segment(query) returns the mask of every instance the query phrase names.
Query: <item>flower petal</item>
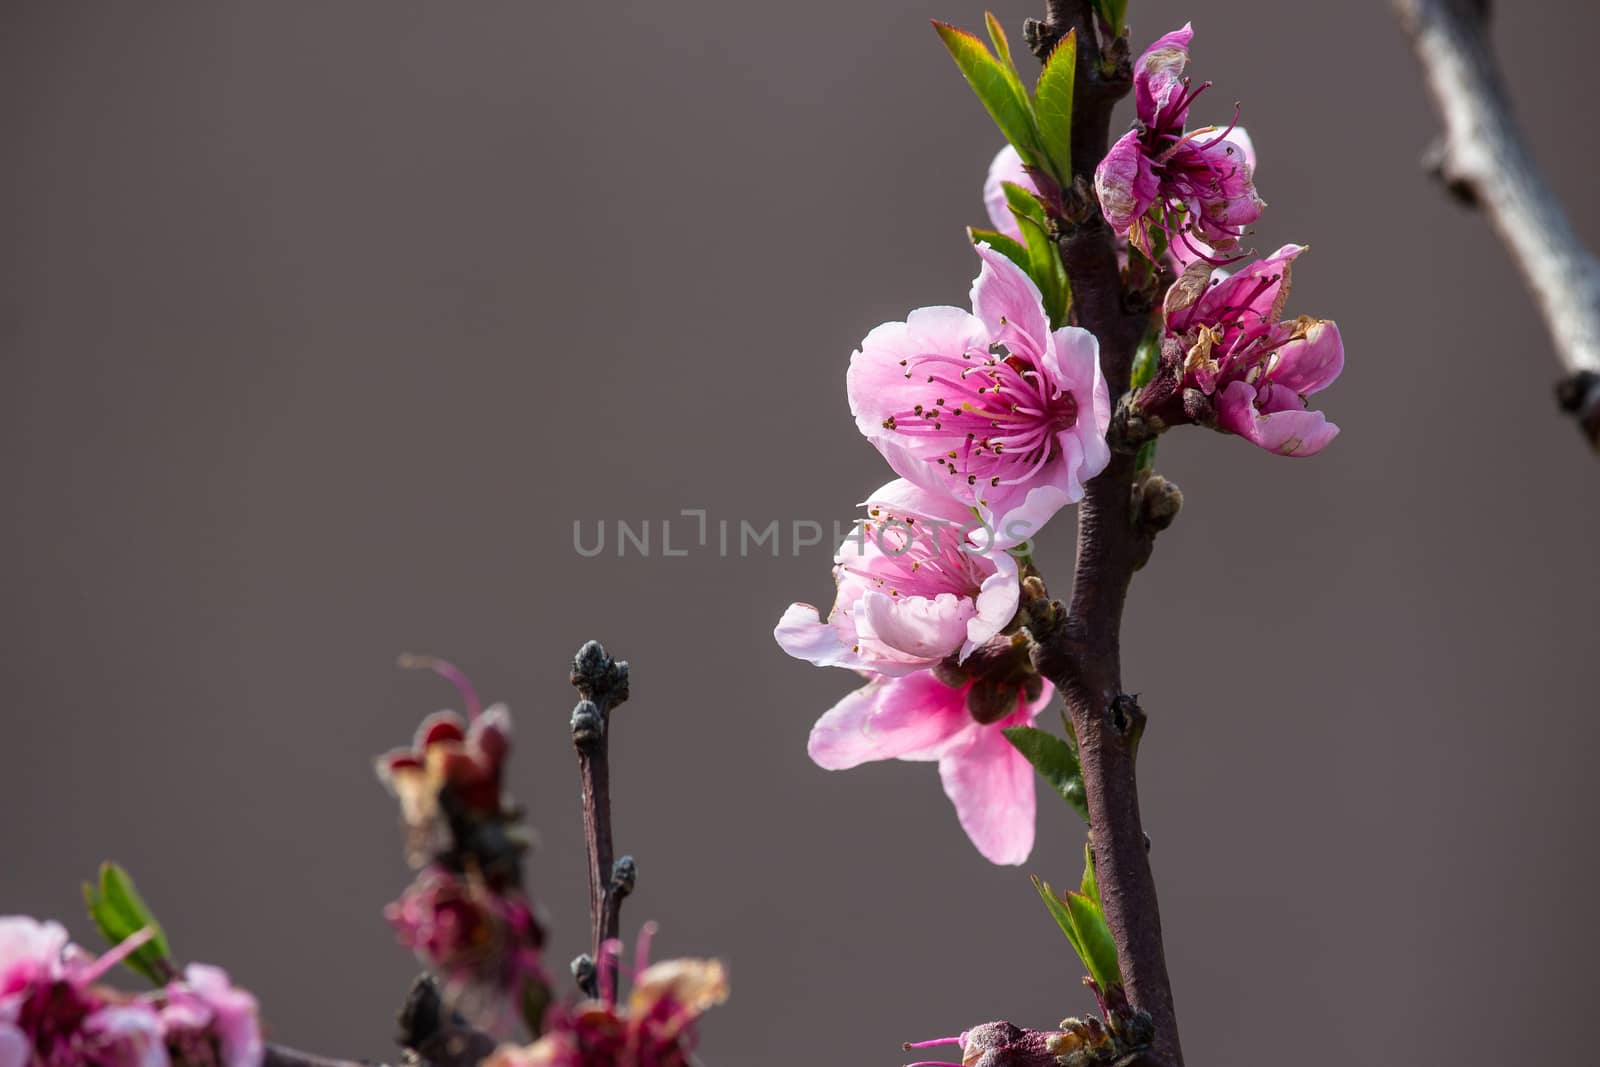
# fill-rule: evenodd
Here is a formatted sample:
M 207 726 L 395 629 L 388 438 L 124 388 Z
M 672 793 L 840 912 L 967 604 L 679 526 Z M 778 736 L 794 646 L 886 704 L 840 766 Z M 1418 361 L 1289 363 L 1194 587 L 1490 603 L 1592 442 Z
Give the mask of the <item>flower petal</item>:
M 983 188 L 984 205 L 993 229 L 1019 242 L 1023 240 L 1020 228 L 1008 205 L 1003 186 L 1006 181 L 1031 191 L 1037 191 L 1035 184 L 1025 168 L 1019 154 L 1013 146 L 1006 144 L 995 156 L 989 168 Z
M 816 764 L 828 770 L 848 769 L 870 761 L 903 757 L 943 743 L 971 721 L 966 712 L 964 691 L 946 686 L 925 670 L 899 679 L 877 678 L 843 698 L 814 724 L 808 743 L 808 753 Z
M 1321 451 L 1339 432 L 1338 427 L 1328 421 L 1320 411 L 1286 409 L 1263 414 L 1256 409 L 1256 389 L 1244 381 L 1233 381 L 1216 398 L 1217 421 L 1220 428 L 1236 434 L 1273 453 L 1285 456 L 1309 456 Z
M 1344 363 L 1342 340 L 1337 327 L 1332 321 L 1324 320 L 1310 325 L 1304 337 L 1284 344 L 1280 349 L 1269 378 L 1273 386 L 1286 388 L 1302 395 L 1314 394 L 1332 384 L 1342 371 Z
M 790 655 L 818 666 L 834 666 L 853 667 L 857 665 L 858 658 L 852 650 L 854 643 L 854 629 L 847 615 L 838 615 L 839 624 L 823 620 L 818 609 L 807 603 L 794 603 L 785 611 L 774 631 L 774 637 L 782 649 Z
M 959 649 L 976 610 L 972 598 L 946 593 L 931 598 L 922 596 L 894 596 L 873 590 L 864 593 L 858 602 L 854 614 L 858 634 L 864 649 L 868 641 L 880 643 L 910 659 L 918 659 L 930 666 Z
M 1033 847 L 1036 804 L 1033 769 L 1000 732 L 1004 726 L 1030 724 L 1051 698 L 1052 688 L 1046 683 L 1038 700 L 1030 703 L 1020 698 L 1018 713 L 1001 722 L 985 726 L 973 722 L 965 732 L 965 743 L 952 747 L 940 758 L 939 769 L 944 790 L 955 806 L 960 823 L 979 852 L 993 864 L 1016 865 L 1025 862 Z
M 1022 269 L 986 243 L 980 243 L 975 248 L 984 263 L 971 288 L 972 312 L 987 328 L 994 339 L 1015 349 L 1020 347 L 1025 355 L 1033 357 L 1043 352 L 1050 332 L 1039 289 Z

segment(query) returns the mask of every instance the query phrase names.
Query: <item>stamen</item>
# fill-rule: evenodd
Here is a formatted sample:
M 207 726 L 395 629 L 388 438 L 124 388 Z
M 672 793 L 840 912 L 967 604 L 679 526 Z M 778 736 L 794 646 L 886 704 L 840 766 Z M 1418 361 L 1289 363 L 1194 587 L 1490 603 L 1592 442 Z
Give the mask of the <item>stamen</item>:
M 156 936 L 156 929 L 152 926 L 146 926 L 128 937 L 102 955 L 82 972 L 80 976 L 81 980 L 86 983 L 95 981 L 126 959 Z
M 444 678 L 456 687 L 465 705 L 469 721 L 476 721 L 481 713 L 482 708 L 477 692 L 464 672 L 451 663 L 431 655 L 406 653 L 398 657 L 397 665 L 402 669 L 428 669 Z

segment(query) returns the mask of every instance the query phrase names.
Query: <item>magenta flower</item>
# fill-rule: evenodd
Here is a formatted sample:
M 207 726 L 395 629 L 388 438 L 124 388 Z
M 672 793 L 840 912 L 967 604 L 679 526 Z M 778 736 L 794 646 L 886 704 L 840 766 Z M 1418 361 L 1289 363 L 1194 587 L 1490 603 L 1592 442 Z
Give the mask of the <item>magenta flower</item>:
M 260 1067 L 264 1050 L 255 996 L 232 985 L 226 972 L 214 966 L 193 963 L 185 969 L 182 980 L 169 983 L 162 992 L 159 1016 L 167 1047 L 173 1061 L 191 1067 Z
M 1030 674 L 1018 681 L 968 677 L 957 685 L 947 672 L 924 671 L 898 678 L 876 678 L 843 698 L 814 724 L 807 747 L 812 760 L 825 769 L 840 770 L 877 760 L 937 761 L 943 788 L 956 809 L 961 826 L 980 853 L 992 863 L 1015 865 L 1026 861 L 1034 840 L 1035 800 L 1032 768 L 1000 732 L 1007 726 L 1031 724 L 1049 701 L 1053 690 L 1040 676 Z
M 1230 253 L 1264 206 L 1254 189 L 1255 154 L 1249 138 L 1238 127 L 1204 127 L 1185 132 L 1189 107 L 1209 82 L 1191 90 L 1184 76 L 1193 29 L 1188 25 L 1157 40 L 1135 63 L 1134 84 L 1137 125 L 1114 144 L 1095 172 L 1095 187 L 1107 223 L 1148 256 L 1154 256 L 1154 232 L 1163 233 L 1181 261 L 1197 256 L 1219 262 L 1218 253 Z
M 1019 267 L 984 243 L 976 247 L 984 263 L 971 291 L 972 313 L 953 307 L 926 307 L 872 330 L 852 357 L 846 380 L 849 400 L 859 428 L 901 477 L 976 511 L 1002 548 L 1029 539 L 1059 508 L 1082 498 L 1084 482 L 1104 469 L 1111 455 L 1104 439 L 1112 409 L 1093 334 L 1070 325 L 1051 332 L 1037 287 Z
M 1307 397 L 1327 387 L 1339 376 L 1344 363 L 1342 341 L 1335 323 L 1303 317 L 1283 321 L 1282 313 L 1289 294 L 1291 264 L 1304 250 L 1304 246 L 1286 245 L 1270 256 L 1228 276 L 1198 264 L 1168 291 L 1164 310 L 1167 339 L 1175 344 L 1174 361 L 1181 356 L 1181 368 L 1146 388 L 1151 400 L 1164 393 L 1176 402 L 1178 389 L 1194 389 L 1212 400 L 1216 425 L 1280 456 L 1309 456 L 1323 449 L 1339 431 L 1321 412 L 1308 410 Z
M 792 604 L 774 631 L 779 645 L 791 655 L 820 666 L 839 666 L 897 677 L 930 667 L 953 655 L 962 661 L 978 646 L 990 640 L 1012 621 L 1019 599 L 1018 567 L 1010 554 L 974 540 L 973 517 L 952 500 L 898 478 L 867 498 L 868 516 L 835 555 L 836 602 L 825 621 L 811 604 Z

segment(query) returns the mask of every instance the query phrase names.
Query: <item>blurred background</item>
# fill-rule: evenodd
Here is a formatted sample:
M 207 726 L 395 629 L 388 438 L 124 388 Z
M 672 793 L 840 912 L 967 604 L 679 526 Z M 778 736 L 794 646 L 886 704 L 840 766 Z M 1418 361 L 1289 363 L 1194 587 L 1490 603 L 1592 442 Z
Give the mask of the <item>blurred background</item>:
M 7 513 L 0 564 L 0 911 L 62 916 L 88 942 L 77 886 L 108 855 L 131 868 L 183 956 L 222 963 L 260 996 L 274 1039 L 348 1057 L 392 1058 L 392 1016 L 415 967 L 379 914 L 407 882 L 395 811 L 369 764 L 455 695 L 438 679 L 393 668 L 402 650 L 445 654 L 516 715 L 513 785 L 540 832 L 532 884 L 553 918 L 557 969 L 583 946 L 585 883 L 566 665 L 590 636 L 632 663 L 634 699 L 618 713 L 613 742 L 617 841 L 641 866 L 624 925 L 660 920 L 659 951 L 728 958 L 734 998 L 706 1022 L 703 1056 L 710 1065 L 900 1064 L 900 1044 L 999 1017 L 1038 1027 L 1092 1008 L 1077 965 L 1025 879 L 1076 880 L 1083 832 L 1068 810 L 1041 797 L 1040 845 L 1023 869 L 988 867 L 970 847 L 925 763 L 822 772 L 804 754 L 809 726 L 854 680 L 784 658 L 769 633 L 789 601 L 831 602 L 827 544 L 793 550 L 793 520 L 840 521 L 889 474 L 848 418 L 842 372 L 858 338 L 919 304 L 963 303 L 976 265 L 961 228 L 983 220 L 978 188 L 998 139 L 925 21 L 981 25 L 982 7 L 945 0 L 565 4 L 7 4 L 0 11 L 0 470 Z M 1345 432 L 1321 457 L 1289 461 L 1196 429 L 1163 440 L 1159 463 L 1187 499 L 1130 598 L 1124 672 L 1151 715 L 1140 770 L 1184 1043 L 1191 1063 L 1422 1063 L 1577 1062 L 1593 986 L 1595 655 L 1597 464 L 1551 401 L 1557 367 L 1529 301 L 1482 221 L 1444 200 L 1417 164 L 1437 125 L 1387 5 L 1133 0 L 1134 47 L 1194 17 L 1198 121 L 1226 122 L 1236 101 L 1260 151 L 1258 248 L 1306 242 L 1289 311 L 1337 319 L 1349 349 L 1345 377 L 1318 401 Z M 1600 142 L 1581 114 L 1600 9 L 1545 1 L 1508 7 L 1496 34 L 1530 140 L 1588 239 L 1600 241 L 1592 178 Z M 715 552 L 718 521 L 783 524 L 780 556 Z M 1061 589 L 1073 563 L 1069 515 L 1047 531 L 1038 558 Z M 616 555 L 616 521 L 652 524 L 652 552 Z M 706 508 L 713 545 L 663 557 L 660 522 L 681 548 Z M 574 521 L 609 530 L 602 555 L 575 552 Z M 1013 33 L 1042 4 L 1004 1 L 996 10 Z

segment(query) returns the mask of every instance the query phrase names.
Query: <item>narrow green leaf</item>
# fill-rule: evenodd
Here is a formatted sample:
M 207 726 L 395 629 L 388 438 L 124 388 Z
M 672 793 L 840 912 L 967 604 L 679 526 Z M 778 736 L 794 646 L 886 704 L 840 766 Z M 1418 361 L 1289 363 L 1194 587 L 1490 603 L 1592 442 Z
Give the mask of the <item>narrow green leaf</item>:
M 156 984 L 162 984 L 175 970 L 169 946 L 159 924 L 138 893 L 131 878 L 121 867 L 108 861 L 100 867 L 98 886 L 85 882 L 83 890 L 90 917 L 109 945 L 114 947 L 148 926 L 155 935 L 126 959 L 127 966 Z
M 1140 446 L 1136 458 L 1136 471 L 1147 471 L 1153 469 L 1157 450 L 1158 439 L 1151 439 Z
M 1102 906 L 1098 891 L 1097 879 L 1091 846 L 1086 841 L 1084 851 L 1085 867 L 1080 886 L 1080 893 L 1092 901 L 1098 907 Z
M 1158 326 L 1147 331 L 1136 350 L 1131 373 L 1130 389 L 1138 390 L 1152 380 L 1159 365 L 1161 341 L 1161 330 Z
M 1001 185 L 1009 207 L 1016 214 L 1031 219 L 1044 227 L 1046 220 L 1046 213 L 1043 205 L 1034 193 L 1022 186 L 1012 182 L 1002 182 Z
M 1035 89 L 1035 114 L 1040 146 L 1057 179 L 1065 189 L 1072 186 L 1071 155 L 1070 151 L 1073 108 L 1073 90 L 1076 66 L 1076 39 L 1074 30 L 1061 39 L 1044 64 Z
M 1013 59 L 1008 39 L 1000 22 L 992 12 L 986 12 L 985 17 L 988 33 L 996 55 L 1011 81 L 1014 82 L 1016 90 L 1026 97 L 1021 78 Z
M 1103 990 L 1122 984 L 1114 940 L 1098 903 L 1081 894 L 1069 892 L 1063 900 L 1077 934 L 1080 958 L 1096 983 Z
M 978 37 L 936 20 L 933 25 L 958 67 L 1001 132 L 1027 162 L 1037 162 L 1039 156 L 1031 102 L 1014 71 L 995 57 Z
M 1003 729 L 1002 734 L 1029 762 L 1045 780 L 1088 823 L 1088 813 L 1083 791 L 1081 768 L 1071 745 L 1066 741 L 1052 734 L 1031 726 L 1016 726 Z
M 1030 261 L 1029 274 L 1039 288 L 1050 324 L 1053 329 L 1066 325 L 1066 314 L 1070 299 L 1069 282 L 1054 240 L 1049 237 L 1043 224 L 1031 217 L 1018 213 L 1014 207 L 1013 212 L 1024 238 Z
M 1025 271 L 1030 269 L 1030 261 L 1027 249 L 1019 242 L 1007 235 L 995 231 L 968 227 L 969 237 L 973 244 L 986 243 Z
M 1094 6 L 1100 18 L 1111 30 L 1114 37 L 1124 36 L 1126 28 L 1125 21 L 1128 0 L 1094 0 Z
M 1036 876 L 1032 876 L 1033 884 L 1050 913 L 1060 927 L 1081 960 L 1086 959 L 1086 954 L 1070 911 L 1062 898 L 1058 897 L 1048 883 L 1044 882 Z

